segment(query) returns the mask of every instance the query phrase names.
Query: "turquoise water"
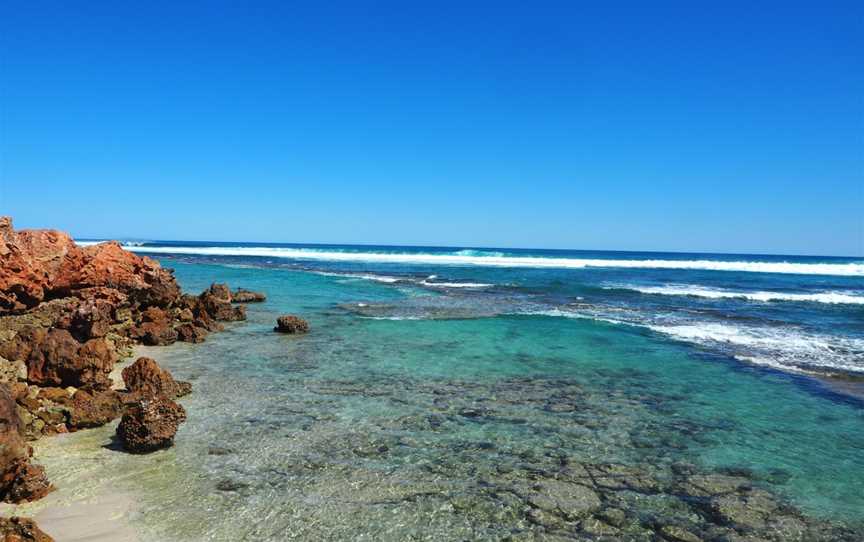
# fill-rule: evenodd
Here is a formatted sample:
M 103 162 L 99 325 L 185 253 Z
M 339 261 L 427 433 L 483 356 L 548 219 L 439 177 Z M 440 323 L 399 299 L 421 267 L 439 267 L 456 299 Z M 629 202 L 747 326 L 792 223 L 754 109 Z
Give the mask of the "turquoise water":
M 378 319 L 348 309 L 357 303 L 417 306 L 417 300 L 448 295 L 408 285 L 276 268 L 182 262 L 165 258 L 186 290 L 201 290 L 214 280 L 268 292 L 268 302 L 249 306 L 249 319 L 199 345 L 179 344 L 150 351 L 178 377 L 192 381 L 196 392 L 183 402 L 190 414 L 174 449 L 157 459 L 159 466 L 127 482 L 143 500 L 140 527 L 156 539 L 227 539 L 231 536 L 264 538 L 297 537 L 400 539 L 437 534 L 440 539 L 500 537 L 499 527 L 521 521 L 498 502 L 494 514 L 476 502 L 478 484 L 501 484 L 512 468 L 545 468 L 563 462 L 597 462 L 633 465 L 662 479 L 665 466 L 684 463 L 741 474 L 814 517 L 857 527 L 864 517 L 864 411 L 858 401 L 829 393 L 808 377 L 745 364 L 726 355 L 676 341 L 649 329 L 588 319 L 519 314 L 464 318 Z M 271 331 L 276 315 L 298 313 L 311 322 L 313 333 L 302 337 L 280 336 Z M 470 521 L 453 505 L 454 494 L 470 499 Z M 448 494 L 448 509 L 430 496 Z

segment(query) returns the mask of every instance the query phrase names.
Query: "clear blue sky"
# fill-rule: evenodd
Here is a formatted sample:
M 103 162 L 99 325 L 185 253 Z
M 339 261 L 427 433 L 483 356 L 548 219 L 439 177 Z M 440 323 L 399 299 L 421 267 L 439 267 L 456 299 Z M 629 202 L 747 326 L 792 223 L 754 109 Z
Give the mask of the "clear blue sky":
M 0 11 L 2 138 L 0 142 L 0 209 L 22 227 L 60 227 L 82 237 L 371 243 L 723 251 L 863 255 L 864 243 L 864 2 L 490 2 L 356 2 L 3 2 Z

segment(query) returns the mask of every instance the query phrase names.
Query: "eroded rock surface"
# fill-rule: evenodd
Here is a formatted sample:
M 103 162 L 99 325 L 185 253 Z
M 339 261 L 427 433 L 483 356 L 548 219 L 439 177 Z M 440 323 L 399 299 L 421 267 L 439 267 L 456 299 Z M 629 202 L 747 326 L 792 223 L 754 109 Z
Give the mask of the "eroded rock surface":
M 277 324 L 274 330 L 281 333 L 292 334 L 300 334 L 309 332 L 310 327 L 307 321 L 297 316 L 291 315 L 282 315 L 277 320 Z
M 0 518 L 0 538 L 4 542 L 53 542 L 54 539 L 39 529 L 36 524 L 32 519 L 19 517 L 13 517 L 9 518 Z
M 186 413 L 182 406 L 164 396 L 159 396 L 152 399 L 142 400 L 129 407 L 123 416 L 117 430 L 117 436 L 124 449 L 132 453 L 147 453 L 172 446 L 179 425 L 186 421 Z

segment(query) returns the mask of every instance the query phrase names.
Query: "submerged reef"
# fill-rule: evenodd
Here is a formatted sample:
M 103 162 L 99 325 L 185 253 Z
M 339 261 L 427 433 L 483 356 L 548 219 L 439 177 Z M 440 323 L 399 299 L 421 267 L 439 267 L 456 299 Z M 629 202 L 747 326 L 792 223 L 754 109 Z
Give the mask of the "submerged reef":
M 81 248 L 66 233 L 52 230 L 14 230 L 10 217 L 0 217 L 0 500 L 13 503 L 40 499 L 52 489 L 42 468 L 31 461 L 32 450 L 26 441 L 49 435 L 104 425 L 123 415 L 124 420 L 118 433 L 120 442 L 131 452 L 150 451 L 170 445 L 186 411 L 172 400 L 191 391 L 191 384 L 176 381 L 152 359 L 142 358 L 122 372 L 127 389 L 115 390 L 109 375 L 117 362 L 131 355 L 134 344 L 165 345 L 176 341 L 201 342 L 209 332 L 222 330 L 222 321 L 245 320 L 245 307 L 236 304 L 227 285 L 214 284 L 199 296 L 183 295 L 171 271 L 154 260 L 128 252 L 114 241 Z M 28 519 L 4 519 L 0 531 L 16 540 L 48 540 Z

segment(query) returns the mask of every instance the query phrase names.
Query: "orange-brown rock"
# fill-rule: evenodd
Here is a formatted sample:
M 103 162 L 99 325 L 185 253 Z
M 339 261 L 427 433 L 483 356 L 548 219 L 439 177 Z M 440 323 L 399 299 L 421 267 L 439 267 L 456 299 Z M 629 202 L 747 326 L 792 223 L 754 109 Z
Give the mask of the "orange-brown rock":
M 172 398 L 183 396 L 191 392 L 191 386 L 188 382 L 176 381 L 168 370 L 160 367 L 156 361 L 147 357 L 140 357 L 131 365 L 123 369 L 122 376 L 129 393 L 141 398 L 150 398 L 160 396 Z
M 124 449 L 132 453 L 146 453 L 172 446 L 179 425 L 186 420 L 186 413 L 182 406 L 165 396 L 160 396 L 152 399 L 140 401 L 128 408 L 117 428 L 117 436 Z
M 53 230 L 30 230 L 14 231 L 10 217 L 0 217 L 0 312 L 19 312 L 36 306 L 47 297 L 63 297 L 77 290 L 98 287 L 114 288 L 129 296 L 130 300 L 143 305 L 168 306 L 180 296 L 180 290 L 171 272 L 154 260 L 126 251 L 117 242 L 108 242 L 86 247 L 78 247 L 68 234 Z
M 102 426 L 121 416 L 123 409 L 124 401 L 120 393 L 115 390 L 105 390 L 91 393 L 84 390 L 77 390 L 69 403 L 70 414 L 68 423 L 69 429 L 78 429 Z
M 18 502 L 38 499 L 50 491 L 51 487 L 46 478 L 42 467 L 30 463 L 31 450 L 24 440 L 22 433 L 22 426 L 15 402 L 6 384 L 0 384 L 0 500 L 8 502 Z
M 77 387 L 87 386 L 95 388 L 107 388 L 110 384 L 109 374 L 116 360 L 116 354 L 104 338 L 92 339 L 82 345 L 65 329 L 51 329 L 45 337 L 31 352 L 27 360 L 28 382 L 44 386 Z
M 298 334 L 307 333 L 310 328 L 308 322 L 301 318 L 293 315 L 282 315 L 277 320 L 277 325 L 273 330 L 281 333 L 294 334 Z
M 54 542 L 54 539 L 38 528 L 36 524 L 32 519 L 20 517 L 0 518 L 0 541 L 5 542 Z
M 233 306 L 231 302 L 232 300 L 232 295 L 227 285 L 214 283 L 210 287 L 201 294 L 199 298 L 206 312 L 214 319 L 218 321 L 233 321 L 246 320 L 245 306 Z
M 178 340 L 191 343 L 199 343 L 204 341 L 208 333 L 207 329 L 195 325 L 191 323 L 186 323 L 176 327 Z

